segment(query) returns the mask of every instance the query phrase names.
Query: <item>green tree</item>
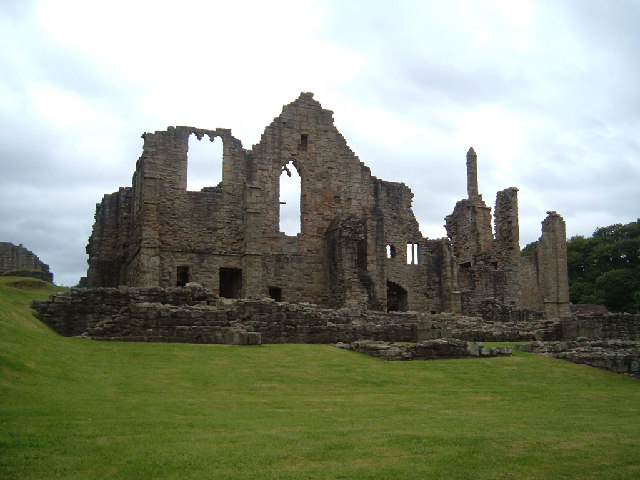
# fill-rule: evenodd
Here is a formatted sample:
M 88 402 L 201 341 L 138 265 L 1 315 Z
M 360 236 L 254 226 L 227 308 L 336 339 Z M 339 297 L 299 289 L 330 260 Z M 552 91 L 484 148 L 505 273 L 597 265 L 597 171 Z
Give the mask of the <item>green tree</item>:
M 626 269 L 615 269 L 609 271 L 596 279 L 596 288 L 602 295 L 605 305 L 615 311 L 627 311 L 635 313 L 634 302 L 634 295 L 640 292 L 640 278 L 634 270 Z
M 538 243 L 538 241 L 535 241 L 528 244 L 523 248 L 521 252 L 523 256 L 528 256 L 532 255 L 534 250 Z
M 574 236 L 567 243 L 567 256 L 570 298 L 573 303 L 588 303 L 603 304 L 613 311 L 640 312 L 640 220 L 625 225 L 617 224 L 596 229 L 592 237 Z

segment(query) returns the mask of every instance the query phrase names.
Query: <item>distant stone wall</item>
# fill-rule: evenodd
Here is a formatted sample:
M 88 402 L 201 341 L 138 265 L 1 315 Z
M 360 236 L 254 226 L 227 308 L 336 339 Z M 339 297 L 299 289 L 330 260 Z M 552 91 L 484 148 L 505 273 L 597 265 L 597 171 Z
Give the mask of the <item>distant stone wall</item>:
M 49 282 L 53 282 L 53 274 L 49 271 L 49 266 L 45 264 L 32 252 L 23 247 L 22 244 L 16 245 L 6 242 L 0 242 L 0 276 L 10 272 L 15 275 L 32 277 L 41 279 Z

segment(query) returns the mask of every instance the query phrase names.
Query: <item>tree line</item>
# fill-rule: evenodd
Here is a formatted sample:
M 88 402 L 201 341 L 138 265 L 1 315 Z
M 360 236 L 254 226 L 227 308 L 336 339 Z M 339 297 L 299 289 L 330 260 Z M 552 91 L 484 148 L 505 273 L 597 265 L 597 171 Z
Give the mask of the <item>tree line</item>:
M 567 255 L 570 298 L 571 302 L 578 304 L 604 304 L 610 311 L 640 313 L 640 220 L 627 224 L 616 224 L 597 229 L 589 239 L 579 235 L 571 237 L 567 243 Z

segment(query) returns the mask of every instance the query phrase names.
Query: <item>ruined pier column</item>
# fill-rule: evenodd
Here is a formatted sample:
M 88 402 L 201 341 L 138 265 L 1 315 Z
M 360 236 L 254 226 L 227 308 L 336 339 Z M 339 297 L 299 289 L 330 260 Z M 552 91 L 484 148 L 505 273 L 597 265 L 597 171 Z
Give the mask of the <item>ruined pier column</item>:
M 566 225 L 563 218 L 554 211 L 548 211 L 548 215 L 542 223 L 542 234 L 537 245 L 538 275 L 539 286 L 544 304 L 544 308 L 548 318 L 555 318 L 570 315 L 567 264 L 566 231 Z
M 479 195 L 478 189 L 477 172 L 477 157 L 476 153 L 472 147 L 468 151 L 466 156 L 467 162 L 467 186 L 468 198 L 471 199 Z

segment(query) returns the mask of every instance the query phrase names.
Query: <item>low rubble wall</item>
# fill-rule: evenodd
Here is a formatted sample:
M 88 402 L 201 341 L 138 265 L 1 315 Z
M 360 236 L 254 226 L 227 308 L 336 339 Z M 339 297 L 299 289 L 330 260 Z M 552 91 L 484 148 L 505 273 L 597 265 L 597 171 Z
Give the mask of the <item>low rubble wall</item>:
M 94 339 L 163 342 L 248 344 L 255 343 L 324 343 L 350 342 L 361 339 L 404 341 L 412 342 L 422 338 L 435 338 L 441 336 L 439 328 L 424 314 L 415 312 L 387 313 L 345 309 L 338 310 L 324 309 L 312 304 L 298 304 L 278 303 L 270 299 L 231 299 L 217 298 L 205 290 L 184 288 L 168 289 L 119 287 L 121 288 L 73 289 L 68 293 L 53 295 L 49 301 L 34 301 L 32 305 L 41 320 L 63 336 L 86 336 Z M 260 342 L 254 335 L 259 334 Z
M 522 351 L 537 353 L 546 355 L 576 363 L 584 364 L 613 371 L 613 372 L 625 374 L 640 378 L 640 345 L 634 341 L 620 340 L 591 340 L 583 338 L 571 341 L 542 342 L 538 341 L 522 345 L 516 345 L 516 348 Z
M 561 320 L 562 335 L 560 339 L 573 339 L 582 337 L 593 339 L 621 339 L 633 341 L 640 341 L 640 315 L 636 314 L 622 313 L 592 313 L 575 315 Z
M 508 356 L 512 355 L 512 348 L 508 346 L 494 347 L 486 347 L 480 343 L 468 342 L 456 339 L 443 339 L 438 339 L 421 341 L 414 344 L 398 344 L 382 341 L 360 340 L 348 344 L 338 343 L 336 347 L 370 355 L 387 360 L 426 360 L 483 357 Z
M 34 301 L 32 305 L 40 319 L 60 334 L 67 336 L 86 336 L 94 339 L 135 341 L 250 344 L 263 343 L 324 343 L 351 342 L 364 339 L 403 342 L 413 342 L 448 337 L 471 342 L 491 342 L 544 340 L 549 341 L 569 340 L 583 335 L 592 339 L 615 338 L 626 340 L 639 340 L 640 315 L 618 314 L 601 314 L 581 315 L 560 319 L 550 319 L 528 314 L 522 317 L 501 314 L 496 318 L 467 317 L 455 314 L 428 314 L 417 312 L 382 312 L 357 309 L 325 309 L 313 304 L 278 303 L 271 299 L 231 299 L 219 298 L 200 286 L 182 288 L 130 287 L 108 288 L 75 288 L 69 292 L 52 295 L 48 301 Z
M 542 319 L 521 322 L 496 320 L 477 317 L 468 317 L 456 315 L 442 315 L 441 321 L 449 331 L 451 337 L 472 342 L 507 342 L 561 339 L 562 331 L 559 319 L 546 320 Z

